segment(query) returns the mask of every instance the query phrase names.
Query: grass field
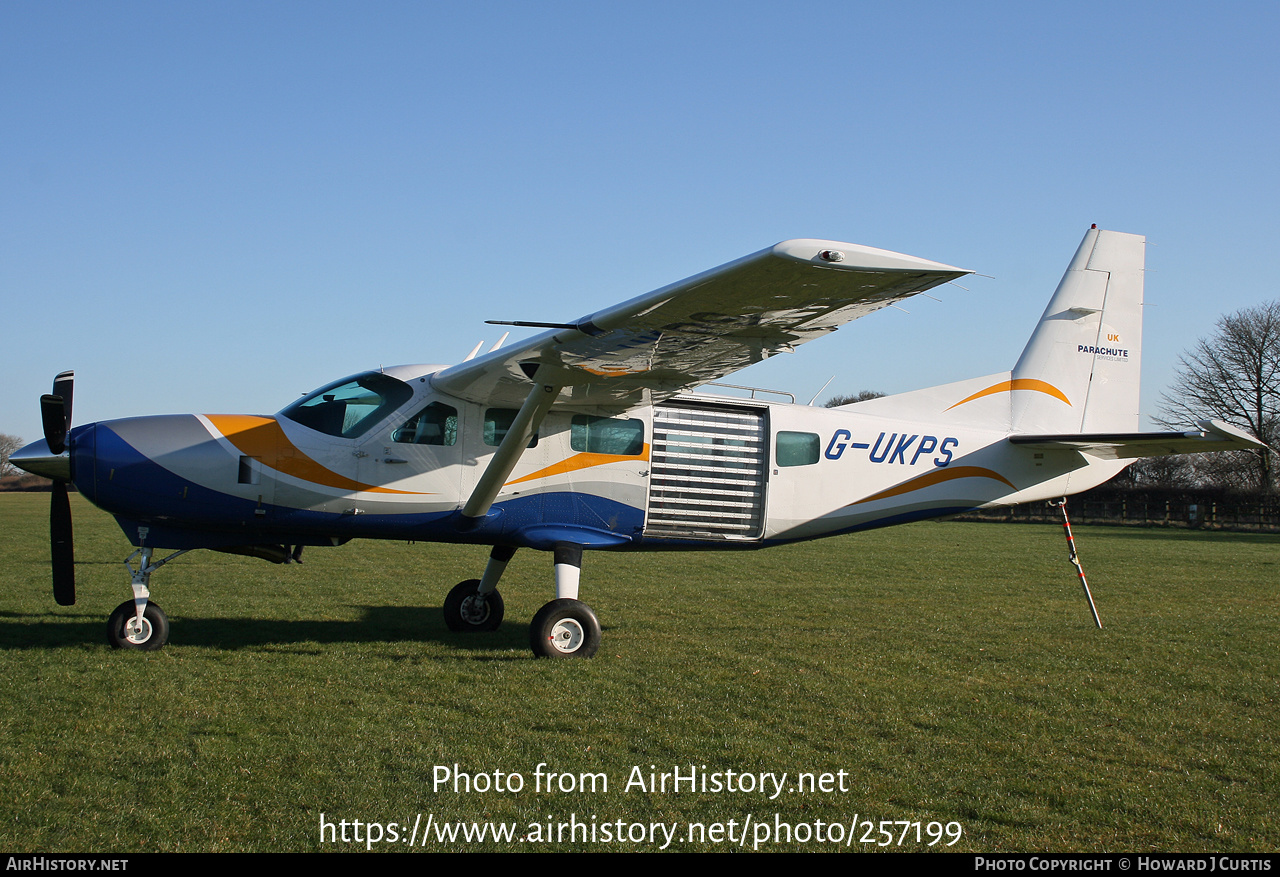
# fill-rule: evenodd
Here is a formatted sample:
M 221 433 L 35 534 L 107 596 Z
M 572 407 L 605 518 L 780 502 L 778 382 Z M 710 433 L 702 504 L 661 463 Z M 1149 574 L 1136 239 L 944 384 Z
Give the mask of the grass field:
M 0 611 L 0 849 L 15 851 L 300 851 L 365 848 L 364 844 L 321 844 L 320 820 L 411 824 L 417 819 L 510 822 L 532 842 L 430 843 L 426 849 L 653 849 L 662 843 L 540 841 L 548 822 L 677 824 L 669 849 L 714 850 L 732 845 L 687 837 L 686 823 L 753 823 L 748 849 L 763 823 L 806 824 L 809 833 L 761 849 L 832 850 L 813 836 L 814 824 L 859 822 L 850 849 L 863 849 L 864 821 L 958 822 L 964 831 L 952 851 L 1274 851 L 1280 848 L 1280 536 L 1078 527 L 1077 541 L 1106 629 L 1095 630 L 1066 555 L 1060 527 L 931 522 L 756 553 L 587 554 L 582 593 L 604 624 L 604 643 L 593 661 L 538 661 L 527 650 L 528 620 L 552 594 L 549 555 L 519 551 L 503 583 L 508 620 L 499 632 L 468 637 L 446 631 L 439 612 L 447 587 L 482 570 L 485 549 L 388 542 L 309 550 L 301 567 L 197 551 L 164 567 L 152 580 L 152 594 L 173 621 L 170 646 L 155 654 L 114 652 L 105 645 L 105 617 L 130 593 L 122 561 L 131 549 L 110 518 L 75 497 L 79 604 L 57 608 L 49 590 L 46 496 L 0 495 L 4 588 Z M 627 789 L 634 766 L 646 777 L 705 764 L 707 772 L 788 773 L 788 792 Z M 462 793 L 434 786 L 438 765 L 473 773 L 520 773 L 523 790 Z M 608 791 L 535 791 L 538 764 L 567 775 L 604 774 Z M 797 772 L 841 772 L 847 791 L 793 790 Z

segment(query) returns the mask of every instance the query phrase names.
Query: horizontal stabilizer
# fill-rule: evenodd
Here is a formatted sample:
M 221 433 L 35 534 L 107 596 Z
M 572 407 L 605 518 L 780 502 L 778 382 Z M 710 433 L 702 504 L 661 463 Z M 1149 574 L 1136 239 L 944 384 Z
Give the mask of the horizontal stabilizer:
M 1261 449 L 1267 446 L 1241 430 L 1222 421 L 1204 420 L 1197 423 L 1199 429 L 1183 432 L 1121 433 L 1043 435 L 1016 435 L 1009 438 L 1012 444 L 1038 450 L 1074 450 L 1102 459 L 1133 459 L 1178 454 Z

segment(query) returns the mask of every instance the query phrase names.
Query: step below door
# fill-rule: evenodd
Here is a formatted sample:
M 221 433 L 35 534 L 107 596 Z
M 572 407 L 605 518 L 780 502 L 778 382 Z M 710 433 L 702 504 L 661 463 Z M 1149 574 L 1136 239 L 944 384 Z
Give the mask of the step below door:
M 765 478 L 768 460 L 767 422 L 765 409 L 686 403 L 669 403 L 655 408 L 651 453 L 650 484 L 645 534 L 651 536 L 757 540 L 764 530 Z

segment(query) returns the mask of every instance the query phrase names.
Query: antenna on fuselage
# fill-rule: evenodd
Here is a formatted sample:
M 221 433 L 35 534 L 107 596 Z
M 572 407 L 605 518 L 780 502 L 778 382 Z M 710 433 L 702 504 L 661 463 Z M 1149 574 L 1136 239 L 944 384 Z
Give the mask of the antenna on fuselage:
M 823 386 L 815 394 L 808 404 L 808 406 L 812 407 L 818 397 L 834 379 L 836 375 L 834 373 Z

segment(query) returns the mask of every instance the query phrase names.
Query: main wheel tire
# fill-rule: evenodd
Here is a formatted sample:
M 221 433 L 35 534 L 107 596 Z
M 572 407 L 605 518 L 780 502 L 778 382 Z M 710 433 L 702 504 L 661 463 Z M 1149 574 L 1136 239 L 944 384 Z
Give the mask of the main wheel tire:
M 136 607 L 134 601 L 128 600 L 115 609 L 108 620 L 107 631 L 108 642 L 113 648 L 120 649 L 155 651 L 160 649 L 167 643 L 170 631 L 169 622 L 164 612 L 154 602 L 149 602 L 144 611 L 142 627 L 138 629 Z
M 446 625 L 453 632 L 484 632 L 496 630 L 503 620 L 505 608 L 502 597 L 496 589 L 481 598 L 478 593 L 479 579 L 462 581 L 450 591 L 444 603 L 443 610 Z
M 589 606 L 575 599 L 560 598 L 546 604 L 535 614 L 530 627 L 530 645 L 535 656 L 553 658 L 589 658 L 595 654 L 601 642 L 601 629 L 597 618 Z

